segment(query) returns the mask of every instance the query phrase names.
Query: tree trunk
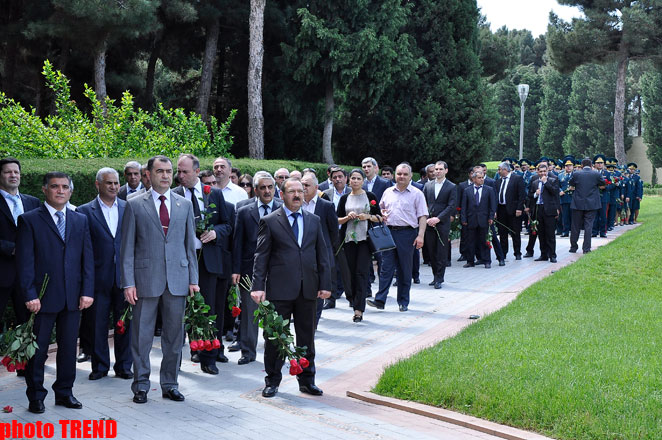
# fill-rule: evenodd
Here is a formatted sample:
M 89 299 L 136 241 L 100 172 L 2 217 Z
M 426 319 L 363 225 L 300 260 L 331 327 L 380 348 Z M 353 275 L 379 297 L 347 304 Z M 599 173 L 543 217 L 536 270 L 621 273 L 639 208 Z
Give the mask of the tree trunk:
M 263 42 L 264 14 L 266 0 L 250 0 L 250 14 L 249 21 L 250 35 L 249 56 L 248 79 L 248 137 L 249 157 L 256 159 L 264 159 L 264 122 L 262 100 L 262 78 L 264 47 Z
M 223 103 L 224 86 L 226 58 L 226 50 L 225 33 L 221 33 L 219 36 L 218 51 L 217 58 L 218 56 L 218 65 L 216 87 L 216 94 L 215 115 L 218 120 L 223 120 L 228 116 L 224 114 L 225 109 Z
M 146 80 L 143 101 L 143 107 L 147 110 L 152 110 L 154 106 L 154 84 L 156 63 L 160 57 L 160 52 L 162 45 L 162 34 L 158 33 L 154 39 L 147 67 L 146 76 Z
M 325 122 L 323 134 L 323 159 L 325 163 L 332 164 L 335 162 L 333 161 L 331 145 L 334 115 L 334 90 L 333 83 L 329 82 L 326 87 L 325 108 Z
M 641 137 L 642 135 L 642 100 L 641 95 L 637 95 L 637 136 Z
M 206 33 L 206 44 L 203 59 L 196 111 L 201 116 L 204 121 L 208 121 L 208 108 L 210 99 L 214 65 L 216 56 L 218 39 L 220 32 L 220 20 L 217 18 L 207 26 Z
M 105 75 L 106 65 L 106 58 L 107 40 L 105 36 L 95 49 L 94 56 L 94 69 L 95 91 L 97 98 L 102 104 L 104 116 L 105 116 L 107 112 L 106 99 L 107 95 Z
M 626 156 L 624 142 L 624 133 L 625 125 L 624 121 L 625 111 L 625 87 L 629 56 L 627 50 L 624 46 L 624 43 L 621 43 L 620 55 L 618 60 L 616 86 L 614 118 L 614 152 L 618 162 L 622 164 L 626 163 Z

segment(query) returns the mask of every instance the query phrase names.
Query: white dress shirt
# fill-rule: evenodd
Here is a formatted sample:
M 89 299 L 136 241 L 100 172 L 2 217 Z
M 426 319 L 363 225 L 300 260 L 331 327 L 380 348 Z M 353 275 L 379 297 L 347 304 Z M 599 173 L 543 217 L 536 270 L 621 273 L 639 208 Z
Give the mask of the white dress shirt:
M 184 194 L 187 199 L 191 202 L 191 192 L 193 191 L 195 199 L 198 203 L 199 210 L 202 212 L 204 210 L 204 206 L 202 189 L 202 185 L 199 178 L 196 184 L 193 188 L 184 188 Z
M 302 241 L 304 230 L 303 213 L 301 209 L 299 209 L 299 216 L 297 217 L 298 229 L 298 239 L 297 239 L 299 247 L 303 246 L 302 245 Z M 292 212 L 283 204 L 282 206 L 285 213 L 286 213 L 289 224 L 292 226 L 294 221 L 293 217 L 291 216 Z
M 442 179 L 444 180 L 438 181 L 440 180 L 435 180 L 435 187 L 434 189 L 435 199 L 437 198 L 439 193 L 442 188 L 444 183 L 445 183 L 446 178 Z
M 256 198 L 256 203 L 258 207 L 259 218 L 265 217 L 264 216 L 264 210 L 262 206 L 266 205 L 260 201 L 259 197 Z M 269 214 L 274 211 L 273 210 L 273 198 L 266 206 L 268 207 L 268 211 L 267 214 Z
M 242 188 L 234 184 L 229 180 L 225 188 L 222 189 L 225 201 L 232 203 L 234 205 L 240 201 L 248 199 L 248 195 L 246 191 Z
M 113 237 L 115 237 L 118 225 L 119 218 L 119 214 L 117 198 L 116 197 L 114 201 L 111 207 L 110 207 L 103 202 L 99 196 L 97 196 L 97 199 L 104 217 L 107 225 Z
M 372 192 L 373 187 L 376 180 L 377 176 L 375 175 L 372 180 L 370 180 L 366 179 L 366 187 L 369 192 Z
M 502 181 L 500 190 L 498 196 L 499 198 L 498 203 L 501 204 L 506 204 L 506 200 L 508 188 L 508 183 L 510 178 L 512 174 L 512 172 L 510 172 L 507 176 L 502 178 Z M 501 199 L 501 190 L 503 190 L 503 202 Z
M 4 190 L 0 189 L 0 193 L 5 199 L 10 210 L 13 214 L 15 210 L 15 199 L 18 206 L 18 210 L 17 212 L 21 213 L 25 212 L 22 200 L 18 191 L 17 191 L 16 195 L 16 199 L 10 194 Z
M 56 227 L 59 220 L 58 216 L 56 214 L 57 210 L 46 202 L 44 202 L 44 204 L 48 211 Z M 65 213 L 64 214 L 63 220 L 64 220 L 66 225 L 66 217 L 67 211 L 66 206 L 61 212 Z
M 157 217 L 160 218 L 160 212 L 161 200 L 158 199 L 161 195 L 152 188 L 151 191 L 152 197 L 154 201 L 155 209 L 156 209 Z M 164 201 L 166 208 L 167 208 L 169 217 L 171 212 L 171 199 L 170 188 L 163 194 L 166 198 Z
M 314 214 L 318 197 L 316 194 L 310 201 L 311 202 L 306 202 L 304 199 L 303 203 L 302 208 L 307 211 Z

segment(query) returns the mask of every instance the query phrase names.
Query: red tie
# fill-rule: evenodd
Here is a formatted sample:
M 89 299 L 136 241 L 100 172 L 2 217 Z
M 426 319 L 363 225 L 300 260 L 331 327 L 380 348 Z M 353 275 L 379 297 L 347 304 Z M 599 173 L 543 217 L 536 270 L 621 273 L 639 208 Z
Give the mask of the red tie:
M 159 213 L 160 220 L 163 228 L 164 235 L 167 235 L 169 224 L 169 216 L 167 208 L 165 204 L 166 196 L 162 195 L 158 198 L 161 202 Z

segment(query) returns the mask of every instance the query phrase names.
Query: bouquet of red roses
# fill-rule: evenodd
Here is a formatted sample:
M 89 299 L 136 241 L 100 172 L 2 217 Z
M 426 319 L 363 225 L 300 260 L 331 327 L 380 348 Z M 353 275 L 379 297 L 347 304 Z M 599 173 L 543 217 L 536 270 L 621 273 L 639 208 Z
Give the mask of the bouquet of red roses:
M 217 336 L 217 330 L 214 325 L 216 319 L 216 315 L 209 315 L 210 306 L 206 304 L 203 297 L 200 292 L 196 292 L 194 296 L 188 296 L 185 317 L 185 332 L 189 335 L 190 343 L 190 347 L 192 351 L 209 351 L 220 348 L 221 344 Z
M 215 211 L 216 206 L 214 203 L 210 203 L 202 212 L 201 210 L 200 218 L 196 218 L 196 233 L 198 237 L 205 232 L 212 229 L 211 218 Z M 213 188 L 209 185 L 204 185 L 202 190 L 205 195 L 209 195 Z M 203 197 L 198 199 L 204 202 Z
M 7 331 L 0 342 L 0 356 L 2 356 L 1 364 L 10 372 L 25 369 L 29 360 L 34 356 L 38 347 L 35 336 L 33 332 L 35 313 L 32 313 L 27 322 L 19 325 L 14 328 Z M 48 284 L 49 278 L 48 274 L 45 274 L 39 294 L 39 299 L 41 300 Z
M 228 307 L 231 312 L 232 317 L 235 318 L 240 315 L 241 312 L 240 303 L 237 286 L 232 286 L 229 292 L 228 297 Z

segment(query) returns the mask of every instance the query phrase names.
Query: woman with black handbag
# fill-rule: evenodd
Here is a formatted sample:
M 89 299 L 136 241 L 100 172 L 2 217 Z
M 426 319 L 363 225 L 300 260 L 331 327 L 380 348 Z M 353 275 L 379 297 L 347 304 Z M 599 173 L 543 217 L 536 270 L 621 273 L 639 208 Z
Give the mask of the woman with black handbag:
M 369 222 L 381 222 L 380 210 L 377 199 L 373 193 L 366 191 L 362 188 L 365 178 L 363 170 L 354 168 L 349 174 L 349 184 L 351 192 L 342 196 L 339 201 L 337 210 L 338 220 L 341 226 L 340 237 L 344 237 L 342 243 L 351 275 L 351 295 L 354 312 L 353 322 L 361 322 L 365 308 L 367 292 L 369 288 L 369 268 L 371 263 L 371 254 L 367 239 Z

